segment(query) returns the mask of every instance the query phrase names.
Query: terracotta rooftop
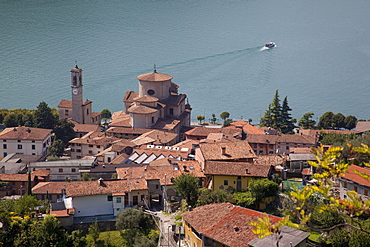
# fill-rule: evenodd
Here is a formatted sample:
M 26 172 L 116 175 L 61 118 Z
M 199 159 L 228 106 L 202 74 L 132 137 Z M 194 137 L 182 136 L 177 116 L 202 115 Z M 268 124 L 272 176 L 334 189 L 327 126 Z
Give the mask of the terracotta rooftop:
M 356 126 L 355 130 L 359 132 L 363 132 L 368 131 L 370 130 L 370 121 L 358 121 L 356 125 Z
M 73 129 L 74 129 L 75 132 L 81 132 L 85 133 L 83 132 L 99 131 L 100 127 L 99 125 L 95 124 L 80 124 L 76 122 L 72 121 L 74 124 L 75 125 Z
M 230 123 L 230 125 L 240 128 L 242 128 L 245 133 L 250 134 L 264 134 L 264 131 L 258 128 L 257 128 L 250 124 L 244 121 L 240 120 L 235 122 Z
M 28 174 L 0 174 L 0 181 L 12 181 L 16 182 L 17 181 L 24 181 L 22 182 L 28 181 Z M 31 175 L 31 181 L 34 181 L 35 175 Z
M 124 111 L 117 111 L 119 112 L 114 112 L 111 117 L 109 124 L 109 126 L 125 127 L 130 128 L 131 128 L 130 122 L 130 118 L 129 114 L 128 114 Z
M 169 75 L 161 73 L 155 72 L 151 73 L 149 73 L 137 76 L 137 79 L 142 81 L 159 82 L 171 80 L 173 77 Z
M 196 127 L 184 133 L 188 136 L 198 136 L 202 138 L 206 138 L 210 133 L 223 133 L 226 138 L 236 137 L 237 136 L 241 136 L 242 132 L 242 130 L 240 129 L 236 129 L 218 128 L 214 128 L 200 127 Z
M 132 106 L 128 109 L 129 114 L 130 113 L 139 114 L 150 114 L 154 113 L 158 111 L 158 109 L 151 107 L 143 105 L 134 105 Z
M 255 177 L 259 177 L 268 178 L 271 172 L 272 166 L 264 165 L 257 165 L 252 163 L 242 162 L 235 162 L 213 161 L 207 161 L 204 173 L 208 175 L 225 175 L 234 176 Z
M 366 168 L 361 167 L 354 165 L 350 165 L 349 169 L 347 171 L 342 177 L 343 178 L 350 180 L 357 183 L 365 186 L 370 187 L 370 180 L 363 177 L 360 174 L 366 174 L 364 175 L 370 176 L 370 170 Z M 359 174 L 357 173 L 361 173 Z
M 68 100 L 62 99 L 58 105 L 59 108 L 72 108 L 72 100 Z M 81 104 L 84 106 L 92 103 L 92 101 L 88 100 L 87 100 Z
M 133 128 L 117 127 L 110 127 L 106 132 L 109 134 L 138 134 L 140 135 L 150 131 L 152 131 L 152 129 L 137 129 Z
M 260 165 L 274 165 L 272 166 L 281 165 L 285 165 L 288 158 L 288 155 L 277 154 L 275 155 L 256 155 L 258 156 L 254 159 L 254 163 Z
M 209 143 L 202 143 L 199 145 L 202 153 L 206 161 L 207 160 L 227 160 L 242 159 L 255 158 L 256 156 L 253 150 L 250 146 L 248 142 L 244 141 L 236 141 L 232 142 L 228 142 L 222 143 L 223 142 Z
M 292 143 L 305 144 L 309 144 L 314 145 L 315 141 L 311 138 L 307 138 L 306 136 L 300 135 L 290 135 L 286 134 L 276 135 L 268 135 L 254 134 L 251 134 L 247 135 L 246 140 L 250 143 L 274 144 L 283 143 Z
M 231 203 L 219 203 L 215 204 L 210 204 L 198 207 L 182 214 L 183 219 L 194 228 L 195 231 L 227 246 L 232 247 L 247 247 L 249 242 L 258 237 L 252 231 L 253 227 L 249 225 L 249 222 L 253 222 L 264 216 L 264 213 L 253 210 L 232 205 Z M 270 220 L 274 223 L 276 223 L 282 219 L 271 215 L 270 216 Z
M 65 189 L 67 197 L 74 197 L 107 194 L 122 193 L 126 192 L 130 192 L 134 190 L 147 190 L 147 185 L 145 179 L 137 178 L 133 180 L 118 180 L 106 181 L 102 180 L 92 181 L 82 181 L 60 182 L 50 182 L 40 183 L 33 187 L 32 191 L 36 194 L 43 194 L 48 193 L 57 194 L 61 194 L 62 189 Z
M 139 93 L 137 93 L 133 91 L 127 91 L 124 96 L 123 98 L 123 102 L 129 102 L 127 103 L 133 102 L 134 98 L 135 98 L 139 97 Z
M 13 127 L 4 129 L 0 134 L 0 139 L 25 140 L 44 140 L 47 136 L 51 134 L 52 130 L 50 129 L 34 128 L 21 126 L 23 127 Z
M 146 95 L 145 96 L 141 96 L 140 98 L 140 96 L 133 99 L 135 102 L 146 103 L 150 103 L 157 102 L 158 100 L 158 98 Z
M 147 132 L 143 134 L 137 138 L 132 141 L 134 143 L 137 145 L 151 144 L 158 145 L 163 145 L 167 143 L 169 143 L 173 141 L 177 138 L 178 134 L 159 130 L 152 130 L 149 132 Z
M 176 119 L 167 119 L 161 118 L 152 126 L 150 126 L 154 129 L 172 130 L 181 123 L 180 122 L 180 121 Z

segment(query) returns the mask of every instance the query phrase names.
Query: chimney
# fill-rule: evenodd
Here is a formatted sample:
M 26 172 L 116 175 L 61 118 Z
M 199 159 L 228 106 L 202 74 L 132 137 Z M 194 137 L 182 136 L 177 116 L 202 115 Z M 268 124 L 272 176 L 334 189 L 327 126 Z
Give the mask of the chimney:
M 28 127 L 27 132 L 30 133 L 31 131 L 30 127 L 29 129 Z
M 247 167 L 246 170 L 246 174 L 249 174 L 249 171 Z
M 101 186 L 103 186 L 103 179 L 101 178 L 98 179 L 98 184 Z
M 226 147 L 221 147 L 222 151 L 222 155 L 226 155 Z

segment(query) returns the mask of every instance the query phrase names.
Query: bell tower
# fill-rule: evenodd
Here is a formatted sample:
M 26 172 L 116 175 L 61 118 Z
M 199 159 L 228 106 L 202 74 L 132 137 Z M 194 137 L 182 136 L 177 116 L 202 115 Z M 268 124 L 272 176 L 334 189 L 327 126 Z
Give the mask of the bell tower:
M 71 74 L 71 80 L 72 100 L 72 120 L 77 121 L 75 122 L 83 124 L 83 95 L 82 88 L 83 90 L 82 77 L 82 69 L 78 68 L 77 63 L 75 67 L 76 68 L 74 68 L 70 70 Z

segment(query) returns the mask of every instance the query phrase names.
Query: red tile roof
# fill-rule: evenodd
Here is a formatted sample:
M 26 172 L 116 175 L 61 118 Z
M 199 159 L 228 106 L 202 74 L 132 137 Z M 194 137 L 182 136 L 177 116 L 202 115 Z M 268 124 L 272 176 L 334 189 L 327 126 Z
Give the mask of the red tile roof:
M 264 165 L 256 165 L 251 163 L 243 162 L 234 162 L 214 161 L 207 161 L 206 164 L 204 173 L 208 175 L 227 175 L 234 176 L 257 177 L 261 177 L 268 178 L 271 172 L 272 166 Z
M 347 171 L 342 177 L 344 178 L 352 181 L 365 186 L 370 187 L 370 180 L 363 177 L 357 173 L 355 172 L 359 172 L 361 174 L 365 174 L 368 176 L 370 176 L 370 170 L 366 168 L 360 167 L 355 165 L 351 165 Z
M 264 213 L 253 210 L 235 206 L 230 203 L 220 203 L 216 204 L 211 204 L 195 208 L 193 211 L 189 211 L 182 214 L 183 219 L 194 228 L 197 232 L 225 245 L 232 247 L 247 247 L 249 242 L 258 237 L 252 231 L 253 227 L 249 225 L 249 222 L 253 222 L 264 216 Z M 270 216 L 271 223 L 276 223 L 282 219 L 271 215 Z
M 251 135 L 247 135 L 246 140 L 250 143 L 274 144 L 281 143 L 290 143 L 307 144 L 314 145 L 315 141 L 311 138 L 307 138 L 307 136 L 299 135 L 290 135 L 286 134 L 276 135 L 269 135 L 249 134 Z
M 248 142 L 244 141 L 236 141 L 232 142 L 228 142 L 222 143 L 223 142 L 209 143 L 202 143 L 199 145 L 202 153 L 206 161 L 207 160 L 227 160 L 244 159 L 255 158 L 256 156 L 253 150 L 250 146 Z
M 213 128 L 201 127 L 197 127 L 195 128 L 190 130 L 184 133 L 188 136 L 197 136 L 201 138 L 205 138 L 211 133 L 222 133 L 224 134 L 226 138 L 230 138 L 234 137 L 241 136 L 243 130 L 235 128 L 230 129 L 226 128 Z
M 137 78 L 138 80 L 154 82 L 159 82 L 171 80 L 173 77 L 170 75 L 165 74 L 161 73 L 153 72 L 155 73 L 149 73 L 137 76 Z
M 51 134 L 52 130 L 50 129 L 34 128 L 21 126 L 23 127 L 13 127 L 4 129 L 0 134 L 0 139 L 10 139 L 17 140 L 15 139 L 22 140 L 44 140 L 47 136 Z
M 68 100 L 62 99 L 58 105 L 58 108 L 72 108 L 72 100 Z M 92 103 L 92 101 L 88 100 L 86 100 L 86 101 L 81 104 L 83 105 L 87 105 Z
M 259 155 L 254 159 L 254 163 L 260 165 L 274 165 L 272 166 L 281 165 L 285 165 L 288 158 L 288 155 L 276 154 L 278 155 Z

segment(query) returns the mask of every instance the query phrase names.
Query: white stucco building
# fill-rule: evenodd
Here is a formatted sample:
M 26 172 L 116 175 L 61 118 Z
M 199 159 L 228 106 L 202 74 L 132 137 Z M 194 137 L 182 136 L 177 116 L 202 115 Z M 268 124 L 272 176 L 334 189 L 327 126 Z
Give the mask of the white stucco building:
M 3 158 L 12 153 L 28 155 L 35 155 L 46 156 L 48 148 L 52 143 L 52 129 L 46 129 L 27 127 L 10 127 L 12 128 L 7 128 L 0 133 L 0 158 Z

